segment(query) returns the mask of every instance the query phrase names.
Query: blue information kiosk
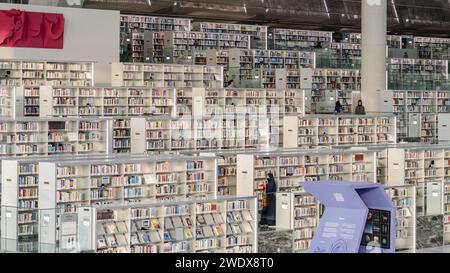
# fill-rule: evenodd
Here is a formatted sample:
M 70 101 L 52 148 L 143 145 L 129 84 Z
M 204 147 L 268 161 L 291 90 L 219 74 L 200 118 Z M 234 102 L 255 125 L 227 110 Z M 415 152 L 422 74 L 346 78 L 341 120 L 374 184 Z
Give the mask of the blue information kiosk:
M 320 181 L 318 182 L 307 182 L 301 183 L 305 190 L 311 194 L 325 206 L 325 210 L 322 216 L 318 227 L 315 233 L 310 247 L 308 252 L 315 253 L 386 253 L 395 252 L 395 238 L 396 234 L 395 221 L 395 211 L 392 203 L 381 184 L 337 181 Z

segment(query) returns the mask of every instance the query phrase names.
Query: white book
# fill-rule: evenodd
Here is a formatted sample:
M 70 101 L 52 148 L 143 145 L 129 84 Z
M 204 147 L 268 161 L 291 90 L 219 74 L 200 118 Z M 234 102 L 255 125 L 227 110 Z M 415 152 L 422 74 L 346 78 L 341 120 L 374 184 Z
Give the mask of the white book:
M 205 215 L 204 216 L 205 220 L 207 225 L 214 225 L 214 223 L 215 223 L 213 218 L 211 214 L 207 214 Z
M 119 232 L 124 233 L 126 233 L 128 230 L 125 222 L 118 222 L 117 224 L 117 228 Z
M 104 235 L 106 233 L 103 225 L 98 225 L 97 228 L 97 232 L 96 230 L 97 235 Z
M 114 234 L 115 233 L 118 231 L 115 223 L 105 223 L 104 225 L 106 233 L 110 234 Z
M 204 236 L 206 237 L 210 237 L 214 236 L 214 233 L 211 226 L 205 226 L 201 229 L 203 229 Z
M 120 234 L 116 235 L 117 244 L 120 246 L 124 246 L 128 244 L 126 238 L 124 234 Z
M 185 240 L 184 231 L 184 229 L 182 228 L 176 228 L 175 233 L 175 239 L 178 240 Z
M 117 242 L 115 236 L 113 235 L 107 235 L 105 236 L 106 240 L 108 246 L 113 247 L 117 246 Z
M 135 233 L 132 234 L 130 240 L 131 238 L 131 244 L 140 244 L 141 242 L 139 240 L 139 236 Z
M 159 243 L 161 240 L 160 234 L 156 231 L 152 230 L 154 231 L 149 231 L 150 242 L 151 241 L 153 243 Z
M 172 217 L 172 221 L 175 228 L 179 228 L 184 226 L 182 221 L 181 217 L 177 216 L 178 217 Z
M 97 239 L 97 248 L 103 248 L 107 246 L 105 238 L 103 236 L 99 236 L 101 237 Z
M 165 229 L 169 229 L 174 227 L 172 222 L 171 218 L 165 218 L 164 227 Z
M 250 211 L 246 210 L 244 210 L 243 212 L 242 210 L 242 215 L 245 221 L 252 221 L 253 219 L 252 215 L 251 215 Z
M 251 226 L 249 222 L 244 222 L 242 223 L 241 223 L 240 227 L 243 233 L 244 232 L 249 233 L 253 231 Z
M 222 224 L 223 222 L 223 220 L 222 215 L 215 213 L 217 214 L 213 214 L 213 217 L 216 224 Z

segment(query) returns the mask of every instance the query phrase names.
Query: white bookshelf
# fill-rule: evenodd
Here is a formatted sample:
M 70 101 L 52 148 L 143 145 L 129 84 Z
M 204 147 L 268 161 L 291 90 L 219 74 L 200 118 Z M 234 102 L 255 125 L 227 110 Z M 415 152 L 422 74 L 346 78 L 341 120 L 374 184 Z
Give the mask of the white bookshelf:
M 360 70 L 354 69 L 314 69 L 312 72 L 312 82 L 310 100 L 310 104 L 311 112 L 322 113 L 329 113 L 334 111 L 335 102 L 340 100 L 344 113 L 353 113 L 354 109 L 353 108 L 355 97 L 353 94 L 358 92 L 361 88 L 361 77 Z
M 284 192 L 296 191 L 301 190 L 300 181 L 317 181 L 330 180 L 361 181 L 376 182 L 376 163 L 375 152 L 371 151 L 346 151 L 324 150 L 319 149 L 310 151 L 305 150 L 295 151 L 288 151 L 254 152 L 253 155 L 251 151 L 244 154 L 237 154 L 236 174 L 237 192 L 238 195 L 256 195 L 261 205 L 263 187 L 267 180 L 268 172 L 274 175 L 278 190 Z
M 391 200 L 396 211 L 396 234 L 395 247 L 396 251 L 410 251 L 414 252 L 416 248 L 416 206 L 415 202 L 416 192 L 415 186 L 409 185 L 404 185 L 402 186 L 389 186 L 385 187 L 385 191 Z
M 276 225 L 279 230 L 292 230 L 292 249 L 293 253 L 305 253 L 309 248 L 316 229 L 318 225 L 320 216 L 320 204 L 313 196 L 302 189 L 298 191 L 277 193 L 277 202 Z
M 3 197 L 1 201 L 2 210 L 1 227 L 1 237 L 7 251 L 32 252 L 36 251 L 34 244 L 38 241 L 39 222 L 39 218 L 50 212 L 54 213 L 54 210 L 42 210 L 39 206 L 39 162 L 54 160 L 58 160 L 59 162 L 72 161 L 78 158 L 83 159 L 82 156 L 73 155 L 69 157 L 43 158 L 38 156 L 24 157 L 14 157 L 2 158 L 1 165 L 1 185 Z M 105 155 L 95 155 L 91 158 L 101 157 Z
M 0 149 L 2 157 L 3 156 L 48 155 L 86 153 L 86 152 L 107 153 L 110 151 L 110 131 L 112 119 L 109 120 L 100 118 L 49 118 L 35 118 L 5 119 L 0 122 L 1 134 L 3 140 Z M 95 130 L 90 129 L 95 127 Z
M 267 49 L 267 34 L 268 30 L 267 26 L 256 25 L 240 24 L 217 23 L 215 22 L 194 22 L 192 25 L 192 29 L 197 31 L 206 32 L 224 33 L 235 34 L 243 34 L 250 35 L 251 39 L 251 48 Z
M 182 64 L 191 63 L 193 57 L 192 55 L 193 51 L 203 51 L 212 49 L 221 50 L 232 48 L 250 49 L 250 44 L 251 36 L 246 34 L 221 33 L 186 31 L 169 31 L 167 32 L 150 32 L 144 34 L 145 41 L 144 44 L 144 49 L 149 56 L 145 59 L 150 59 L 151 56 L 158 61 L 166 63 L 178 63 Z
M 23 86 L 38 86 L 42 85 L 59 86 L 92 86 L 94 82 L 94 64 L 91 62 L 72 62 L 68 61 L 62 62 L 23 60 L 10 60 L 4 59 L 0 61 L 0 85 Z
M 81 229 L 82 223 L 73 222 L 76 231 L 73 237 L 84 243 L 84 250 L 93 250 L 98 253 L 218 253 L 257 253 L 257 232 L 255 202 L 255 197 L 221 197 L 219 198 L 207 198 L 200 200 L 182 200 L 174 202 L 158 202 L 81 207 L 73 216 L 86 222 L 92 222 L 85 231 Z M 50 225 L 42 226 L 40 230 L 42 241 L 64 245 L 64 236 L 59 236 L 65 228 L 58 226 L 54 220 Z M 51 220 L 59 218 L 64 223 L 64 213 L 58 216 L 50 215 Z
M 124 47 L 131 46 L 131 59 L 128 61 L 137 62 L 142 62 L 146 61 L 144 49 L 145 38 L 144 33 L 152 31 L 191 31 L 191 20 L 183 18 L 157 17 L 151 16 L 129 15 L 120 15 L 120 24 L 121 46 Z
M 39 176 L 40 190 L 40 207 L 50 209 L 55 208 L 73 211 L 77 205 L 94 205 L 160 201 L 164 200 L 176 200 L 184 198 L 215 196 L 217 183 L 215 178 L 216 160 L 211 157 L 187 157 L 161 156 L 157 158 L 142 156 L 116 156 L 112 158 L 102 158 L 98 159 L 60 162 L 41 162 Z
M 393 112 L 397 114 L 399 137 L 402 138 L 418 138 L 421 142 L 428 143 L 437 143 L 439 140 L 439 114 L 446 113 L 448 112 L 448 105 L 450 105 L 450 92 L 447 90 L 432 91 L 424 90 L 393 90 Z
M 448 178 L 446 178 L 444 184 L 444 244 L 447 245 L 450 243 L 450 184 Z M 447 164 L 446 171 L 446 175 L 450 174 L 449 173 L 449 167 Z
M 172 115 L 175 108 L 175 89 L 171 88 L 151 88 L 145 87 L 123 88 L 119 87 L 113 88 L 57 87 L 45 86 L 38 87 L 8 87 L 8 93 L 3 87 L 2 105 L 0 105 L 0 111 L 7 117 L 13 118 L 34 117 L 83 116 L 91 117 L 104 116 L 127 116 L 150 115 Z M 15 105 L 11 102 L 15 99 Z
M 7 244 L 7 248 L 13 248 L 9 250 L 20 249 L 23 242 L 29 241 L 31 242 L 36 238 L 38 225 L 38 181 L 37 177 L 38 171 L 38 163 L 30 161 L 26 162 L 22 162 L 15 160 L 2 160 L 2 219 L 1 237 Z
M 384 116 L 368 115 L 363 116 L 351 115 L 327 115 L 301 116 L 291 115 L 284 117 L 283 122 L 283 148 L 290 148 L 320 146 L 347 145 L 358 145 L 379 144 L 396 143 L 396 117 L 388 115 Z
M 270 30 L 268 36 L 269 44 L 269 48 L 271 45 L 274 49 L 283 50 L 312 50 L 320 43 L 326 44 L 332 42 L 332 32 L 317 31 L 313 31 L 293 29 L 287 29 L 275 28 Z
M 16 113 L 15 112 L 15 91 L 14 87 L 2 86 L 0 86 L 0 118 L 11 118 L 15 117 Z
M 151 87 L 180 88 L 190 87 L 221 88 L 223 85 L 223 68 L 219 66 L 186 65 L 168 64 L 149 64 L 127 63 L 112 63 L 112 86 L 142 87 L 144 86 Z

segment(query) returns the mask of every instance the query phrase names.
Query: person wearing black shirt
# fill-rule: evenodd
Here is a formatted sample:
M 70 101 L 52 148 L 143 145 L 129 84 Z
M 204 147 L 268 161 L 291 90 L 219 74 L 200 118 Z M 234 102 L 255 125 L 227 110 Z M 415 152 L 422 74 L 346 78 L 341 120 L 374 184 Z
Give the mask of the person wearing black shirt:
M 265 189 L 265 197 L 266 201 L 264 202 L 263 200 L 263 207 L 260 224 L 263 225 L 267 225 L 272 226 L 276 225 L 276 196 L 277 188 L 276 183 L 274 177 L 272 173 L 269 173 L 268 176 L 267 183 Z

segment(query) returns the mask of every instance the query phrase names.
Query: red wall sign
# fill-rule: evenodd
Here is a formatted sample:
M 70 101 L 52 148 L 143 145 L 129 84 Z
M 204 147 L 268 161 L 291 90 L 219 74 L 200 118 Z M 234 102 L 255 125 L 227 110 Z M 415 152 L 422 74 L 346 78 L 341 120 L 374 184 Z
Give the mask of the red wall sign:
M 62 49 L 63 47 L 64 25 L 64 18 L 63 14 L 50 13 L 32 12 L 13 9 L 11 10 L 0 10 L 0 46 L 13 47 L 47 48 Z

